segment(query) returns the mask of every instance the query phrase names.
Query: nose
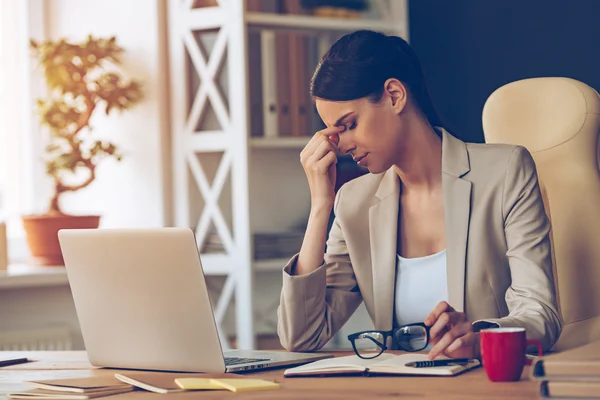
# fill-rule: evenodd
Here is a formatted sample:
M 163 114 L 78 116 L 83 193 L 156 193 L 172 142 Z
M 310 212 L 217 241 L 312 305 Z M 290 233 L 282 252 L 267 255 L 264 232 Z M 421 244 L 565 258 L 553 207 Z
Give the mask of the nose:
M 355 146 L 353 145 L 348 137 L 350 135 L 340 135 L 339 138 L 338 149 L 340 153 L 344 154 L 348 154 L 352 152 L 355 148 Z

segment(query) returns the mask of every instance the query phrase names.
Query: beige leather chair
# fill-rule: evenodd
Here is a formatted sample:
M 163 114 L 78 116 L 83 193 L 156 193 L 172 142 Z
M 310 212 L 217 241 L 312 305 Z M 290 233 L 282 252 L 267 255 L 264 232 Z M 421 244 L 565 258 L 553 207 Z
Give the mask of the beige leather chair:
M 598 92 L 582 82 L 566 78 L 533 78 L 510 83 L 498 89 L 488 98 L 483 111 L 483 127 L 486 142 L 515 144 L 524 146 L 530 151 L 536 163 L 546 211 L 551 221 L 555 280 L 557 285 L 560 308 L 564 323 L 563 332 L 554 350 L 563 350 L 581 345 L 600 338 L 600 174 L 599 170 L 600 98 Z

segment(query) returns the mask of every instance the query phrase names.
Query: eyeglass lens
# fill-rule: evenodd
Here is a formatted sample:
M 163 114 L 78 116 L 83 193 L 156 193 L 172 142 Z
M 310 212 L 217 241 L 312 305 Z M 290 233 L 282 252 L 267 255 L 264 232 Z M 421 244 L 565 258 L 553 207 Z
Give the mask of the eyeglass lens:
M 354 347 L 358 355 L 365 358 L 372 358 L 376 357 L 382 353 L 384 349 L 385 345 L 384 340 L 384 335 L 378 332 L 366 332 L 359 335 L 354 341 Z
M 398 344 L 403 350 L 408 351 L 420 351 L 426 348 L 428 344 L 428 338 L 427 329 L 423 326 L 416 325 L 414 326 L 407 326 L 399 328 L 395 333 L 395 339 Z

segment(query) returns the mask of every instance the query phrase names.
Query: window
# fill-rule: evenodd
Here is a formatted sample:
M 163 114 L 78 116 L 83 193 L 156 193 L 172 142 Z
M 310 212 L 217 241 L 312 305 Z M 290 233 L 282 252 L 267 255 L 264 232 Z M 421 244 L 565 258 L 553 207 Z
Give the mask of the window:
M 35 160 L 41 153 L 35 149 L 41 147 L 40 135 L 35 136 L 32 127 L 37 126 L 32 112 L 34 103 L 33 99 L 39 91 L 32 90 L 31 73 L 32 67 L 28 45 L 30 37 L 40 37 L 29 29 L 33 27 L 41 32 L 43 28 L 35 25 L 42 19 L 43 8 L 35 8 L 44 0 L 0 0 L 0 218 L 8 223 L 9 257 L 13 260 L 24 260 L 27 254 L 20 217 L 23 213 L 37 211 L 33 202 L 34 197 L 33 188 L 42 186 L 36 177 L 42 176 L 41 162 Z
M 19 139 L 16 114 L 17 105 L 14 97 L 17 93 L 15 78 L 17 68 L 16 45 L 15 41 L 16 33 L 15 19 L 11 18 L 17 6 L 15 1 L 0 0 L 0 214 L 3 219 L 9 220 L 9 235 L 13 236 L 15 230 L 13 220 L 18 209 L 19 199 L 18 179 L 15 175 L 18 163 L 17 155 L 19 146 L 17 140 Z

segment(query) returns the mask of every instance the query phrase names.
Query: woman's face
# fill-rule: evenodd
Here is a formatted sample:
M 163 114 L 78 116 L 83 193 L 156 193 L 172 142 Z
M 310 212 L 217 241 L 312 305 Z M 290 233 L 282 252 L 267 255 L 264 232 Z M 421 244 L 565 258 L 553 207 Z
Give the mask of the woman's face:
M 338 145 L 340 153 L 351 154 L 360 166 L 368 168 L 370 172 L 375 174 L 384 172 L 397 162 L 399 156 L 402 152 L 403 121 L 399 114 L 404 104 L 398 104 L 399 99 L 385 92 L 382 100 L 375 105 L 366 98 L 348 101 L 330 101 L 317 98 L 315 102 L 318 113 L 327 127 L 338 126 L 344 126 L 345 130 L 339 134 L 339 141 Z

